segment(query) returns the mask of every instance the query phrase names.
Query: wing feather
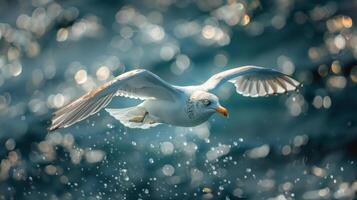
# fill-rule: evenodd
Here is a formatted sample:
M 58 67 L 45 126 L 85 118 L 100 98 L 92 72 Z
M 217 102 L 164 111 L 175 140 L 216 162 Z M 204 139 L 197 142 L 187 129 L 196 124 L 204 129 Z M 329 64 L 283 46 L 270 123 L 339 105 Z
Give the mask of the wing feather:
M 272 94 L 276 94 L 278 90 L 277 87 L 277 85 L 272 81 L 274 80 L 267 80 L 267 81 L 273 92 Z
M 280 93 L 286 93 L 290 91 L 296 90 L 300 85 L 300 83 L 287 75 L 272 69 L 255 66 L 244 66 L 224 71 L 214 75 L 203 84 L 197 87 L 203 90 L 207 91 L 211 91 L 216 89 L 226 82 L 230 82 L 234 84 L 238 93 L 244 96 L 257 97 L 261 96 L 265 96 Z
M 53 114 L 51 126 L 49 128 L 50 131 L 63 127 L 67 127 L 88 117 L 100 111 L 104 107 L 108 105 L 114 96 L 118 95 L 130 98 L 145 99 L 162 99 L 170 101 L 175 101 L 180 94 L 180 91 L 160 78 L 156 75 L 146 70 L 134 70 L 125 73 L 104 84 L 71 102 L 67 105 L 57 111 Z
M 260 81 L 258 80 L 256 80 L 256 92 L 258 96 L 260 92 Z
M 248 96 L 249 94 L 249 90 L 251 84 L 253 84 L 249 81 L 247 81 L 245 85 L 244 90 L 241 92 L 243 92 L 243 96 Z
M 262 80 L 262 84 L 264 88 L 265 93 L 264 96 L 268 95 L 269 93 L 269 87 L 267 82 Z
M 252 91 L 254 88 L 254 80 L 248 80 L 250 84 L 249 85 L 247 92 L 248 92 L 247 95 L 251 94 L 254 92 Z
M 242 91 L 243 91 L 245 87 L 245 85 L 246 85 L 248 81 L 245 79 L 240 78 L 242 79 L 240 86 L 239 84 L 237 88 L 236 88 L 238 93 L 242 94 L 241 90 Z
M 287 92 L 288 91 L 287 86 L 285 82 L 286 81 L 284 81 L 280 78 L 278 77 L 275 79 L 276 81 L 280 86 L 281 87 L 282 87 L 284 91 L 282 92 Z

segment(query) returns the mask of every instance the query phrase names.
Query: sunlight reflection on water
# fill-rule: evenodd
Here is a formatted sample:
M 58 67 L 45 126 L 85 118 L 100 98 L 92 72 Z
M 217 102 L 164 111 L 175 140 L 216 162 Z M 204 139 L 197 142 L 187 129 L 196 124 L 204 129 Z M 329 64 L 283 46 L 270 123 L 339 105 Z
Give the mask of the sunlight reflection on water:
M 355 18 L 351 3 L 336 1 L 313 3 L 275 0 L 268 3 L 261 1 L 232 1 L 210 0 L 186 1 L 153 0 L 126 2 L 63 2 L 34 0 L 17 2 L 0 1 L 1 20 L 0 25 L 0 132 L 0 182 L 0 199 L 176 199 L 180 198 L 199 199 L 232 199 L 236 198 L 265 199 L 354 199 L 357 190 L 356 171 L 356 150 L 355 123 L 357 71 L 357 36 L 354 24 Z M 231 86 L 224 87 L 217 92 L 232 114 L 227 120 L 214 116 L 209 122 L 193 128 L 174 127 L 165 125 L 149 130 L 127 129 L 103 111 L 72 127 L 48 134 L 46 130 L 51 113 L 80 95 L 124 72 L 136 68 L 144 68 L 152 71 L 171 83 L 179 85 L 198 84 L 214 73 L 237 66 L 247 64 L 261 65 L 274 68 L 292 76 L 304 84 L 299 92 L 268 98 L 251 99 L 236 95 Z M 111 105 L 123 107 L 137 103 L 118 98 Z

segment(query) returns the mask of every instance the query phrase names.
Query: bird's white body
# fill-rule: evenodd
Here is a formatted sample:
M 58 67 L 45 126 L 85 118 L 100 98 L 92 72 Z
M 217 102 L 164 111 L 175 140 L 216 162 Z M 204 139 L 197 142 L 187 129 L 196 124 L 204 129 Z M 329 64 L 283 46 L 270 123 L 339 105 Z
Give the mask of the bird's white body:
M 149 115 L 156 119 L 158 123 L 163 123 L 170 124 L 178 126 L 190 126 L 190 124 L 195 122 L 190 121 L 190 120 L 186 112 L 187 107 L 186 103 L 184 99 L 186 97 L 182 97 L 182 101 L 173 101 L 175 102 L 164 100 L 147 100 L 141 104 L 148 111 Z M 166 107 L 168 109 L 163 110 L 162 107 Z
M 189 87 L 176 87 L 180 92 L 175 101 L 168 100 L 154 99 L 153 100 L 149 99 L 134 107 L 121 109 L 122 108 L 114 109 L 116 108 L 106 109 L 108 113 L 125 125 L 129 127 L 136 128 L 149 128 L 157 125 L 162 123 L 174 125 L 174 126 L 191 127 L 196 126 L 208 120 L 216 111 L 212 109 L 207 112 L 199 113 L 195 112 L 194 106 L 198 106 L 191 102 L 191 97 L 194 92 L 205 93 L 204 91 L 196 91 Z M 131 117 L 145 115 L 143 114 L 147 113 L 144 119 L 139 123 L 137 122 L 131 124 L 129 120 L 133 118 Z
M 212 112 L 204 113 L 201 116 L 194 112 L 194 110 L 190 110 L 190 107 L 195 106 L 190 101 L 190 97 L 194 91 L 187 88 L 179 88 L 182 92 L 178 99 L 176 101 L 158 100 L 147 100 L 142 103 L 142 106 L 147 110 L 149 114 L 156 118 L 159 123 L 163 123 L 170 124 L 177 126 L 189 127 L 196 126 L 208 120 L 212 114 L 216 113 L 213 109 Z M 162 109 L 164 107 L 167 109 Z
M 118 96 L 141 99 L 143 102 L 136 106 L 128 108 L 107 108 L 106 111 L 124 125 L 131 128 L 149 128 L 162 123 L 178 126 L 190 127 L 198 125 L 208 120 L 214 113 L 218 112 L 226 116 L 228 115 L 227 110 L 219 104 L 219 99 L 216 95 L 212 94 L 213 90 L 217 88 L 226 82 L 230 82 L 234 84 L 238 93 L 244 96 L 257 97 L 280 93 L 285 93 L 292 90 L 296 90 L 300 83 L 288 76 L 284 74 L 274 70 L 266 68 L 253 66 L 244 66 L 224 71 L 213 76 L 204 83 L 200 85 L 183 87 L 175 86 L 169 84 L 156 75 L 146 70 L 135 70 L 127 72 L 102 85 L 72 102 L 54 113 L 51 126 L 48 130 L 53 130 L 63 127 L 67 127 L 92 115 L 108 105 L 112 98 L 120 98 Z

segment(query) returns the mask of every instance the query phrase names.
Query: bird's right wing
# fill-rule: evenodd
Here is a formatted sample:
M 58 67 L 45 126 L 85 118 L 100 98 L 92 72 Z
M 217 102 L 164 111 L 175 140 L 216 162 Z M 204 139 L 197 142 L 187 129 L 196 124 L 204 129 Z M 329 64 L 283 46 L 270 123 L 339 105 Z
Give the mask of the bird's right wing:
M 49 128 L 50 131 L 63 127 L 67 127 L 96 113 L 110 102 L 114 96 L 118 95 L 130 98 L 147 99 L 162 99 L 170 101 L 174 101 L 180 95 L 180 91 L 169 84 L 156 75 L 146 70 L 133 70 L 123 74 L 91 91 L 75 100 L 57 111 L 53 114 L 51 126 Z

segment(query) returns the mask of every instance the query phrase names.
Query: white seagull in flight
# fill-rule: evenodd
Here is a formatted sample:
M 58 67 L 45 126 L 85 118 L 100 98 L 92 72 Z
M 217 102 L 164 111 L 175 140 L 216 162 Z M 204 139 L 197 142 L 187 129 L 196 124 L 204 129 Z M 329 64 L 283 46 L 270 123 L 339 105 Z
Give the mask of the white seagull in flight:
M 55 112 L 54 112 L 51 125 L 49 128 L 50 132 L 59 128 L 64 128 L 89 117 L 108 105 L 111 100 L 117 96 L 140 99 L 144 101 L 137 106 L 126 108 L 107 108 L 106 111 L 124 125 L 131 128 L 139 128 L 146 129 L 164 123 L 179 126 L 190 127 L 198 125 L 206 121 L 216 112 L 228 117 L 228 110 L 220 105 L 218 97 L 210 92 L 227 82 L 233 83 L 238 93 L 244 96 L 255 97 L 266 96 L 279 93 L 286 93 L 289 91 L 296 90 L 300 83 L 287 75 L 272 69 L 255 66 L 243 66 L 221 72 L 214 75 L 201 85 L 187 86 L 175 86 L 168 83 L 156 75 L 149 71 L 142 69 L 133 70 L 122 74 L 82 96 Z

